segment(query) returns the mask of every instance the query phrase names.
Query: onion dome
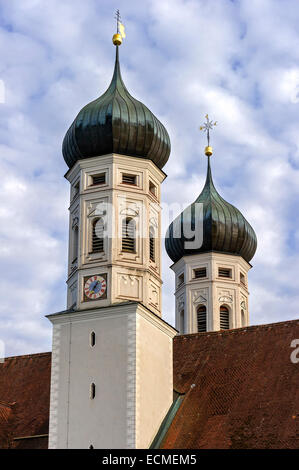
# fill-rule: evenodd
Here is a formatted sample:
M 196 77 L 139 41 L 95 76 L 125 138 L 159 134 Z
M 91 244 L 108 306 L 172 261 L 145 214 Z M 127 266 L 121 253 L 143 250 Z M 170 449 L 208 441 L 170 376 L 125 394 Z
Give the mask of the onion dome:
M 113 153 L 149 159 L 153 161 L 160 169 L 166 164 L 170 153 L 170 140 L 167 131 L 163 125 L 145 105 L 131 96 L 125 86 L 121 76 L 119 61 L 119 52 L 117 46 L 114 72 L 112 80 L 106 92 L 97 99 L 86 105 L 79 113 L 67 132 L 63 142 L 63 156 L 70 169 L 78 160 Z
M 194 203 L 183 211 L 170 225 L 167 232 L 165 241 L 167 253 L 174 263 L 184 256 L 213 251 L 242 256 L 248 263 L 253 257 L 257 247 L 257 240 L 256 235 L 252 227 L 238 209 L 224 200 L 219 194 L 216 189 L 213 182 L 210 164 L 210 157 L 208 157 L 208 164 L 207 175 L 205 185 L 201 193 Z M 203 234 L 202 245 L 198 248 L 191 249 L 184 243 L 193 239 L 185 237 L 184 234 L 188 234 L 187 230 L 194 235 L 195 230 L 203 230 Z M 196 210 L 195 203 L 203 203 L 203 212 Z

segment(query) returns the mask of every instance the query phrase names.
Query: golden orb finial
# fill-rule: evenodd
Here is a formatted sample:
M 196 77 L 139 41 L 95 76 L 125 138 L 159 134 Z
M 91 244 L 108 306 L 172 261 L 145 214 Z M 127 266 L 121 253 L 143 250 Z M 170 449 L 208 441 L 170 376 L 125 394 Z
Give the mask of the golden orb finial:
M 120 46 L 122 43 L 122 38 L 120 34 L 118 33 L 117 33 L 113 35 L 113 39 L 112 40 L 114 45 L 116 46 Z
M 213 152 L 213 150 L 212 146 L 206 146 L 205 149 L 205 155 L 209 157 L 212 156 Z
M 205 117 L 206 119 L 206 123 L 203 124 L 199 129 L 204 131 L 207 132 L 207 136 L 208 144 L 205 148 L 205 155 L 209 157 L 212 156 L 213 152 L 213 149 L 211 145 L 210 147 L 210 131 L 213 127 L 217 125 L 217 122 L 210 121 L 209 118 L 208 114 L 207 113 Z
M 116 34 L 113 35 L 113 40 L 112 38 L 113 43 L 115 46 L 119 46 L 122 44 L 123 38 L 127 37 L 126 36 L 125 32 L 125 28 L 121 21 L 121 18 L 119 10 L 118 11 L 117 9 L 115 18 L 117 22 L 117 30 Z

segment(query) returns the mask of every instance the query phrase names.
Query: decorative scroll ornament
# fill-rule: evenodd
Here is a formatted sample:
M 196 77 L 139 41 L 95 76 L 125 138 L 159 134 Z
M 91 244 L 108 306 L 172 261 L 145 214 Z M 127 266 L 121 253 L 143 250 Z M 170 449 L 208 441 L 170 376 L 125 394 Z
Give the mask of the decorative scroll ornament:
M 130 207 L 126 207 L 128 208 L 125 208 L 120 211 L 120 215 L 125 216 L 135 217 L 138 216 L 139 212 L 140 211 L 136 208 Z
M 154 226 L 156 229 L 158 226 L 158 225 L 156 217 L 151 217 L 149 221 L 150 223 L 150 225 Z
M 184 296 L 180 296 L 182 297 L 179 297 L 178 302 L 178 309 L 180 310 L 184 309 L 185 302 L 184 301 Z
M 79 218 L 77 216 L 73 218 L 72 223 L 72 229 L 73 229 L 78 226 L 79 222 Z
M 224 295 L 219 297 L 219 302 L 233 303 L 231 302 L 233 302 L 233 298 L 232 296 L 228 296 Z

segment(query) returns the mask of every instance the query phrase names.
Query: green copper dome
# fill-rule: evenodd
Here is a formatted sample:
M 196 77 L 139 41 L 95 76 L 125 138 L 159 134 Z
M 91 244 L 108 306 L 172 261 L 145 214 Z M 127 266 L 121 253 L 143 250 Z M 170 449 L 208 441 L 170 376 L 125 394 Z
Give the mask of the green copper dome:
M 170 140 L 166 129 L 147 107 L 130 95 L 123 82 L 120 71 L 118 47 L 117 46 L 114 74 L 109 87 L 103 95 L 83 108 L 80 112 L 67 132 L 63 142 L 63 156 L 70 169 L 78 160 L 113 153 L 144 158 L 152 160 L 160 169 L 166 164 L 170 153 Z
M 253 229 L 238 209 L 224 200 L 217 191 L 213 183 L 210 165 L 210 158 L 208 158 L 208 167 L 205 185 L 201 193 L 194 203 L 182 212 L 169 227 L 166 236 L 166 250 L 173 262 L 176 262 L 184 256 L 213 251 L 218 252 L 232 254 L 242 256 L 248 263 L 253 257 L 257 247 L 257 240 L 256 235 Z M 202 244 L 199 248 L 191 249 L 186 249 L 185 242 L 193 239 L 184 238 L 184 227 L 194 230 L 203 230 L 203 240 Z M 203 203 L 203 212 L 201 216 L 195 209 L 195 203 Z

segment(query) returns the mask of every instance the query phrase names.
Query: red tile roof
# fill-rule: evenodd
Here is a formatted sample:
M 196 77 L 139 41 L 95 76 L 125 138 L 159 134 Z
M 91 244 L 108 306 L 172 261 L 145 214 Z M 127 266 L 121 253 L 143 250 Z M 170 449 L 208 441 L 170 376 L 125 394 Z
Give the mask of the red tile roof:
M 48 434 L 49 408 L 50 382 L 51 353 L 44 353 L 31 355 L 6 358 L 5 362 L 0 364 L 0 401 L 6 405 L 2 406 L 0 402 L 0 447 L 4 447 L 6 444 L 3 440 L 3 429 L 6 429 L 6 434 L 9 432 L 12 438 Z M 10 445 L 18 448 L 20 441 L 16 441 Z
M 5 402 L 0 402 L 0 423 L 7 423 L 12 413 L 12 405 L 8 404 L 3 403 Z
M 162 448 L 298 448 L 299 384 L 299 364 L 293 364 L 290 359 L 292 340 L 299 338 L 299 320 L 227 331 L 178 336 L 174 338 L 174 389 L 185 396 L 163 442 Z M 5 359 L 4 364 L 0 364 L 0 447 L 6 447 L 9 439 L 10 446 L 20 448 L 47 448 L 47 439 L 49 415 L 49 400 L 51 352 Z M 13 439 L 30 437 L 30 439 Z
M 1 443 L 0 447 L 4 448 L 9 447 L 9 445 L 11 438 L 11 431 L 12 413 L 13 405 L 8 404 L 3 402 L 0 402 L 0 443 Z
M 292 340 L 299 337 L 299 320 L 256 326 L 234 330 L 178 336 L 174 338 L 174 389 L 186 395 L 167 433 L 162 445 L 163 448 L 297 448 L 299 444 L 298 422 L 299 418 L 299 364 L 291 363 L 290 356 L 292 350 L 290 346 Z

